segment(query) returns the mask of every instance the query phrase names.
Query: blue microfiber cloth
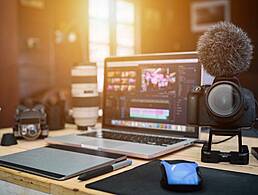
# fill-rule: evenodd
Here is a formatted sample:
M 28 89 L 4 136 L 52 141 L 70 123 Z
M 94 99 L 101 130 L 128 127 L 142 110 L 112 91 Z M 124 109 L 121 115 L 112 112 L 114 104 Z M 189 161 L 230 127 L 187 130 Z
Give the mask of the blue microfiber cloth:
M 185 161 L 163 161 L 165 160 L 161 161 L 161 166 L 162 176 L 161 185 L 165 188 L 170 190 L 185 191 L 192 191 L 200 189 L 202 181 L 197 163 L 193 162 Z

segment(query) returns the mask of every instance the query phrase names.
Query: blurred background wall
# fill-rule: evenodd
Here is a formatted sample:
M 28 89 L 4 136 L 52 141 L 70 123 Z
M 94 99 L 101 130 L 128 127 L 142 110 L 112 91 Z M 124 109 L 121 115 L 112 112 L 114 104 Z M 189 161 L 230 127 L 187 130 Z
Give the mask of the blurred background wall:
M 18 7 L 16 1 L 11 1 L 5 0 L 1 2 L 0 11 L 0 107 L 2 108 L 2 112 L 0 112 L 0 127 L 11 125 L 13 121 L 15 110 L 15 108 L 19 101 L 19 78 L 18 69 L 19 71 L 18 62 L 18 51 L 19 53 L 18 44 Z

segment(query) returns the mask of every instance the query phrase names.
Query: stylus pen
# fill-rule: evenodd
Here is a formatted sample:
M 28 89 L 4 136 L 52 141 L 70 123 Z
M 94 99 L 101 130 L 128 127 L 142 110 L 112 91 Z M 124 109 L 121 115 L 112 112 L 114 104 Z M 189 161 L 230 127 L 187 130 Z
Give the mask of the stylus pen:
M 78 180 L 84 181 L 92 178 L 100 176 L 113 171 L 123 168 L 132 164 L 132 160 L 123 160 L 125 161 L 121 161 L 112 165 L 108 165 L 97 169 L 86 172 L 82 174 L 78 177 Z

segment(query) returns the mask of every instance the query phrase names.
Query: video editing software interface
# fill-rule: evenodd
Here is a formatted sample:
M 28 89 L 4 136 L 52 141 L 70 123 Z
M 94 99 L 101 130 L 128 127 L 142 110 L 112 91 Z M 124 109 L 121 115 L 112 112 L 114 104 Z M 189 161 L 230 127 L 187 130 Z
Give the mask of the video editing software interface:
M 195 86 L 200 85 L 200 67 L 198 64 L 198 58 L 193 59 L 176 59 L 156 60 L 122 61 L 107 62 L 105 74 L 105 93 L 104 124 L 111 126 L 128 127 L 146 129 L 167 130 L 179 132 L 194 132 L 195 128 L 186 126 L 187 93 Z

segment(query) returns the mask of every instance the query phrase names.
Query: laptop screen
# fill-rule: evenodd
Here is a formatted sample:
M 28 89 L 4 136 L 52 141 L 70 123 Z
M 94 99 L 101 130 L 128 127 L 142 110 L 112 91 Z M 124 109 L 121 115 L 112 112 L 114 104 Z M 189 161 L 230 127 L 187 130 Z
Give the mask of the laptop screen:
M 150 130 L 171 132 L 181 134 L 186 132 L 192 134 L 196 133 L 196 128 L 186 126 L 187 108 L 187 93 L 195 86 L 200 85 L 201 75 L 201 69 L 198 63 L 196 52 L 189 52 L 187 53 L 176 53 L 164 54 L 146 55 L 130 57 L 117 57 L 107 58 L 105 62 L 104 96 L 103 115 L 103 127 L 117 127 L 130 130 Z

